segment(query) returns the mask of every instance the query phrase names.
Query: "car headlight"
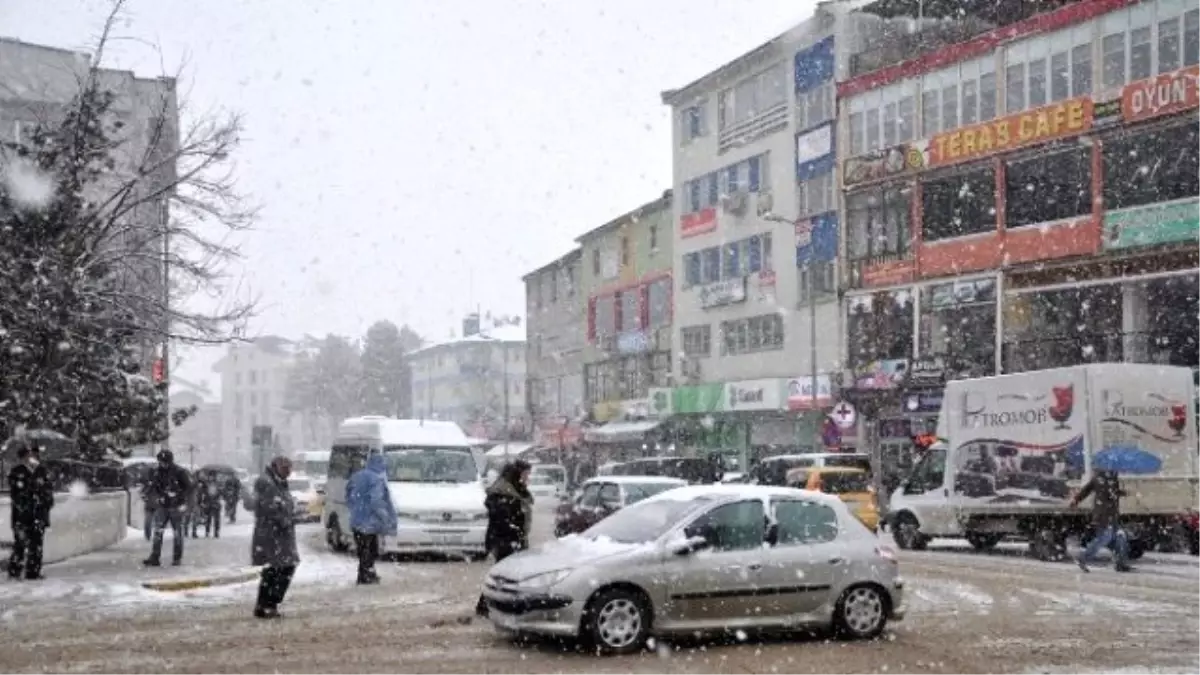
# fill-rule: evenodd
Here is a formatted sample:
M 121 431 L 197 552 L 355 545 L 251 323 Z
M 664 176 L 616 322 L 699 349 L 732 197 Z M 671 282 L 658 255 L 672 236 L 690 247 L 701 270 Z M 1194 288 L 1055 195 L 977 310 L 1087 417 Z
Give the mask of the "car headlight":
M 568 577 L 572 571 L 571 569 L 563 569 L 535 575 L 522 580 L 517 584 L 521 587 L 526 588 L 542 589 L 551 587 L 559 583 Z

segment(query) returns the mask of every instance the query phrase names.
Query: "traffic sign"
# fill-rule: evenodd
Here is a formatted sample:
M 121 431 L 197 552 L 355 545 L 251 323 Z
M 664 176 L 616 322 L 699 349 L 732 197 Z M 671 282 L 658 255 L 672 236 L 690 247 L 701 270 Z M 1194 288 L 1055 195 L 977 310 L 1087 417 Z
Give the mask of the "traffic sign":
M 853 405 L 843 400 L 838 402 L 834 407 L 830 415 L 836 425 L 841 429 L 848 429 L 854 426 L 856 422 L 856 411 Z

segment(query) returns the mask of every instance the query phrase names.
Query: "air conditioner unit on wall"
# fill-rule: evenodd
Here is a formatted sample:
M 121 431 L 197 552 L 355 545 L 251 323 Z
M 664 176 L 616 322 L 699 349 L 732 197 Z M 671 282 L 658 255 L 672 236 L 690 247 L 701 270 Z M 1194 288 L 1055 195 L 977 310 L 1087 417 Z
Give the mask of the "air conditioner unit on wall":
M 767 191 L 760 191 L 757 196 L 757 207 L 756 211 L 760 217 L 773 212 L 773 196 L 771 192 Z
M 746 212 L 748 198 L 747 193 L 739 190 L 728 194 L 721 198 L 721 205 L 724 212 L 736 215 L 742 215 Z

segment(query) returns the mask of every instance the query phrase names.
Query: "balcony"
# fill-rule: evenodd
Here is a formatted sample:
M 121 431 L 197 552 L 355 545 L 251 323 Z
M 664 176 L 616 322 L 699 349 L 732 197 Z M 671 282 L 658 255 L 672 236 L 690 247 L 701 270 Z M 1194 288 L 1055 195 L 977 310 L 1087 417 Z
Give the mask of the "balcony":
M 950 45 L 964 42 L 994 29 L 1010 25 L 1082 0 L 880 0 L 859 10 L 877 16 L 883 21 L 866 42 L 871 47 L 850 57 L 850 76 L 854 77 L 917 58 Z M 917 28 L 918 15 L 923 25 Z

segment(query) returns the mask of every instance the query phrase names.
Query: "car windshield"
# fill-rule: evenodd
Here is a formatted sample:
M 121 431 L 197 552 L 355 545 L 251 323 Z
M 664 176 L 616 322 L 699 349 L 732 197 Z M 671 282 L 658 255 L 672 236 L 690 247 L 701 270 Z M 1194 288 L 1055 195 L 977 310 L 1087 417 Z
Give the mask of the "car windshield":
M 866 473 L 862 472 L 830 472 L 820 474 L 822 491 L 826 493 L 836 495 L 868 492 L 870 482 Z
M 288 487 L 290 491 L 299 492 L 303 492 L 308 491 L 311 487 L 311 481 L 307 479 L 300 479 L 292 478 L 288 480 Z
M 593 539 L 606 538 L 616 542 L 634 544 L 651 542 L 656 540 L 681 521 L 685 516 L 703 505 L 712 501 L 712 497 L 703 496 L 685 500 L 663 499 L 641 502 L 618 511 L 600 521 L 584 532 L 580 536 Z
M 566 474 L 565 469 L 557 467 L 538 467 L 534 466 L 532 470 L 532 477 L 544 477 L 549 482 L 557 483 L 566 481 Z
M 654 495 L 680 486 L 680 484 L 672 482 L 664 482 L 662 483 L 648 483 L 626 484 L 624 487 L 626 495 L 626 504 L 634 504 Z
M 530 485 L 552 485 L 556 483 L 551 476 L 544 474 L 535 474 L 537 473 L 531 475 L 530 480 Z
M 467 483 L 478 480 L 478 472 L 474 457 L 469 450 L 458 448 L 385 448 L 384 455 L 387 465 L 388 480 L 394 482 L 443 483 Z
M 329 468 L 329 460 L 306 460 L 304 463 L 304 472 L 309 475 L 316 476 L 327 476 Z

